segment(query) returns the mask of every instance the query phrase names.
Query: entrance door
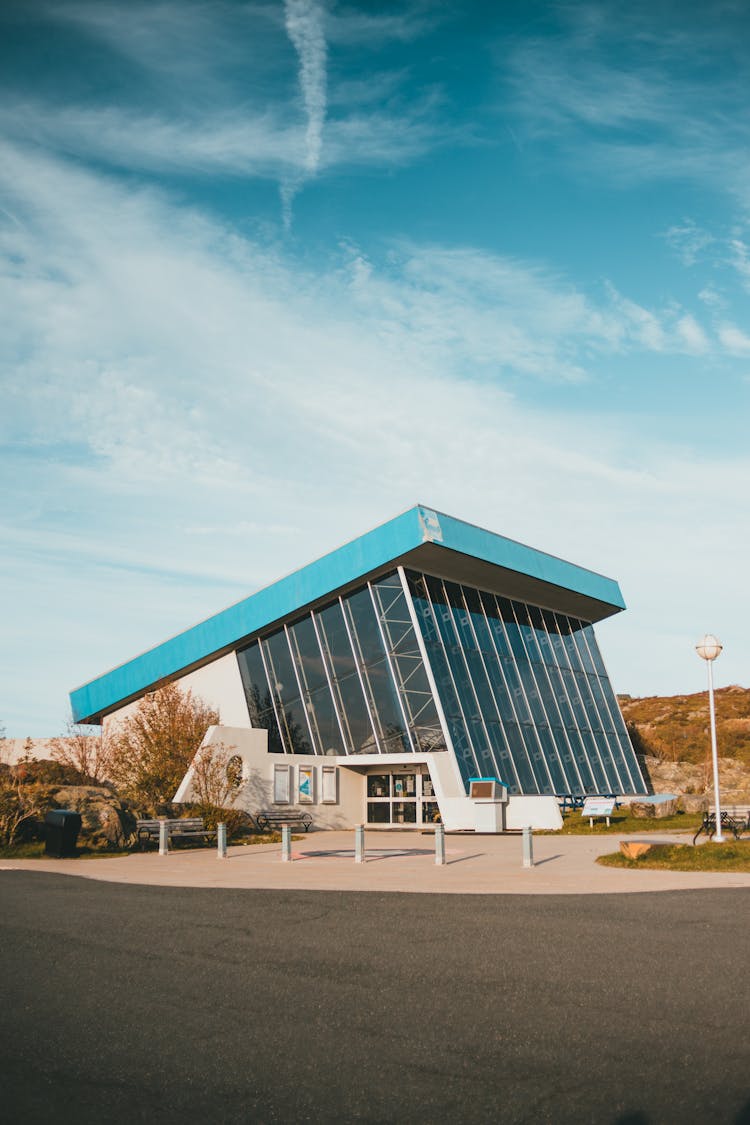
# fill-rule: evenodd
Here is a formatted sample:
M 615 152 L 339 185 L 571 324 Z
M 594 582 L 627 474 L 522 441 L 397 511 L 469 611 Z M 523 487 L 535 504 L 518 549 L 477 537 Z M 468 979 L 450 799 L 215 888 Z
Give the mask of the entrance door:
M 397 827 L 415 827 L 434 823 L 438 810 L 430 777 L 417 771 L 401 770 L 386 771 L 367 775 L 367 824 Z

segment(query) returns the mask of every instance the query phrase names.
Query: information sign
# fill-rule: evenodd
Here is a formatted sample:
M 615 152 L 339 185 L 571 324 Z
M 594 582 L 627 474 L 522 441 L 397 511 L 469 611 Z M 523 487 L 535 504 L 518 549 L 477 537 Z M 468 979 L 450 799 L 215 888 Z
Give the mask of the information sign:
M 583 816 L 604 816 L 609 817 L 613 814 L 615 803 L 613 798 L 589 797 L 585 799 L 581 812 Z

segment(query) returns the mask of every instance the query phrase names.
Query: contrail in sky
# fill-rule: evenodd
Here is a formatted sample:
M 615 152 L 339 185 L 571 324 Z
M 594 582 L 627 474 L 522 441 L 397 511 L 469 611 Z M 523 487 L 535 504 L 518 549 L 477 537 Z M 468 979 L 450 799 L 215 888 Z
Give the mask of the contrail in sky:
M 285 0 L 285 25 L 287 33 L 298 55 L 300 63 L 299 81 L 307 117 L 307 125 L 305 137 L 304 172 L 294 179 L 285 181 L 281 189 L 285 227 L 289 227 L 291 220 L 291 203 L 305 176 L 314 176 L 319 167 L 322 144 L 322 135 L 326 112 L 327 94 L 327 48 L 324 30 L 324 6 L 316 0 Z

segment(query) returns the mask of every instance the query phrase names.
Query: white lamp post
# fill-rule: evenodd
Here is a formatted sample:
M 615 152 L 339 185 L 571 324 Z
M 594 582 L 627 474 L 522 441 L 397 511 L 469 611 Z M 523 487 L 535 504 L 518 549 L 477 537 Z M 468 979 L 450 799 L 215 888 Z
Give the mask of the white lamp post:
M 695 647 L 699 656 L 706 661 L 708 669 L 709 699 L 712 757 L 715 800 L 716 833 L 714 838 L 718 842 L 723 842 L 725 838 L 721 829 L 721 814 L 717 748 L 712 667 L 712 662 L 719 656 L 723 647 L 715 636 L 707 633 Z

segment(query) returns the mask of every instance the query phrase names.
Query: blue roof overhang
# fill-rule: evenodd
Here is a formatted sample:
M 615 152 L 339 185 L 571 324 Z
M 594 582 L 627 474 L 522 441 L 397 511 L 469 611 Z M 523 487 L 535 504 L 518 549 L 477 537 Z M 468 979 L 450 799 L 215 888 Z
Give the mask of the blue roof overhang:
M 236 648 L 249 639 L 322 604 L 364 582 L 401 565 L 574 616 L 589 622 L 597 622 L 626 608 L 618 584 L 612 579 L 420 505 L 406 512 L 293 573 L 69 693 L 74 722 L 99 724 L 103 717 L 150 690 L 198 668 Z

